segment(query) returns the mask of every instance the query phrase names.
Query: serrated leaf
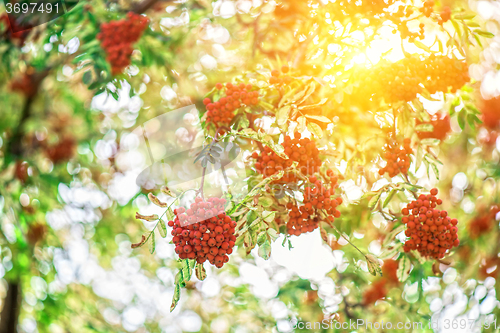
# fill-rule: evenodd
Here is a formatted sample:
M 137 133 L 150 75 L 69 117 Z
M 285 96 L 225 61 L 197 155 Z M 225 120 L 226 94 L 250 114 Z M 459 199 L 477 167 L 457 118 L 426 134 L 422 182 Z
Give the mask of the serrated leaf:
M 269 207 L 273 204 L 273 200 L 271 198 L 263 196 L 260 196 L 258 200 L 259 205 L 260 205 L 267 208 L 268 207 Z
M 326 117 L 327 116 L 310 115 L 306 115 L 304 116 L 310 119 L 312 119 L 325 123 L 331 123 L 331 120 Z
M 378 276 L 383 276 L 381 266 L 378 259 L 374 256 L 370 254 L 367 254 L 365 257 L 367 264 L 369 272 L 374 276 L 380 275 Z
M 474 32 L 483 37 L 488 38 L 493 38 L 495 35 L 493 33 L 480 30 L 474 30 Z
M 276 121 L 279 127 L 285 125 L 289 117 L 291 107 L 290 105 L 286 105 L 279 109 L 276 115 Z
M 266 260 L 267 260 L 270 258 L 271 252 L 271 245 L 267 239 L 259 248 L 258 251 L 258 255 L 262 258 Z
M 394 196 L 397 192 L 397 190 L 396 189 L 392 189 L 389 193 L 384 201 L 383 206 L 384 209 L 390 202 Z
M 408 279 L 411 268 L 411 261 L 409 257 L 405 254 L 399 259 L 399 262 L 397 272 L 397 276 L 399 281 L 403 283 Z
M 454 15 L 454 19 L 461 20 L 468 20 L 473 19 L 476 15 L 472 13 L 460 13 L 462 14 L 458 14 Z
M 164 208 L 168 207 L 168 204 L 161 201 L 154 195 L 152 193 L 148 193 L 148 197 L 151 202 L 157 206 Z
M 399 253 L 400 253 L 401 248 L 403 245 L 403 243 L 398 243 L 398 244 L 392 247 L 390 247 L 382 251 L 382 252 L 379 256 L 380 259 L 383 260 L 390 259 L 394 257 Z
M 434 130 L 434 126 L 431 124 L 420 124 L 415 127 L 416 132 L 417 131 L 422 132 L 432 132 Z
M 399 226 L 391 231 L 391 232 L 387 234 L 382 244 L 382 247 L 386 247 L 394 240 L 397 235 L 406 229 L 406 227 L 405 225 L 401 225 Z
M 161 187 L 161 192 L 171 197 L 174 197 L 175 199 L 176 195 L 166 186 L 162 186 L 164 187 Z
M 269 212 L 265 211 L 263 214 L 263 220 L 268 223 L 272 223 L 270 222 L 274 221 L 276 213 L 275 211 Z
M 157 214 L 149 215 L 143 215 L 136 212 L 135 218 L 138 219 L 140 219 L 148 221 L 155 221 L 159 218 Z
M 205 279 L 207 276 L 206 271 L 203 265 L 204 264 L 197 263 L 196 266 L 195 270 L 196 274 L 196 277 L 201 281 L 205 280 Z
M 431 51 L 429 47 L 423 43 L 415 39 L 412 43 L 419 48 L 427 52 L 431 53 Z
M 318 124 L 309 122 L 307 125 L 307 129 L 317 137 L 320 138 L 322 138 L 323 134 L 323 132 L 321 128 Z
M 274 229 L 272 228 L 268 228 L 267 231 L 267 233 L 272 240 L 275 241 L 278 237 L 279 239 L 279 235 L 278 232 Z
M 154 230 L 151 234 L 150 239 L 151 239 L 149 243 L 149 250 L 151 254 L 153 254 L 155 250 L 155 235 Z
M 378 192 L 376 195 L 371 198 L 368 204 L 368 207 L 371 209 L 373 209 L 376 205 L 379 200 L 382 193 L 383 192 Z
M 157 228 L 162 238 L 165 238 L 167 235 L 167 228 L 165 223 L 161 218 L 158 224 L 158 228 Z
M 178 302 L 180 299 L 180 285 L 178 284 L 175 285 L 174 294 L 172 300 L 171 306 L 170 308 L 170 312 L 172 312 L 175 308 L 177 306 Z
M 429 146 L 437 146 L 439 145 L 441 141 L 439 139 L 431 138 L 426 138 L 421 140 L 421 144 Z
M 300 116 L 297 120 L 297 130 L 300 134 L 301 133 L 305 130 L 306 126 L 306 118 L 304 116 Z
M 131 248 L 137 248 L 143 246 L 146 242 L 148 238 L 147 239 L 147 235 L 149 235 L 149 233 L 148 233 L 141 235 L 141 240 L 140 242 L 131 244 Z

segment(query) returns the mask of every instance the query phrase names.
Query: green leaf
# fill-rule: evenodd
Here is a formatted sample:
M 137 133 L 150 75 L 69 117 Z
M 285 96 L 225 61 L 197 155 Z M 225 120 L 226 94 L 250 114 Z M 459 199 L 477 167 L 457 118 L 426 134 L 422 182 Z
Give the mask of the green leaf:
M 260 205 L 267 208 L 268 207 L 269 207 L 273 204 L 273 200 L 269 197 L 267 197 L 261 196 L 258 200 L 259 205 Z
M 381 267 L 378 259 L 374 256 L 370 254 L 367 254 L 365 257 L 367 264 L 369 272 L 374 276 L 380 275 L 378 276 L 383 276 Z
M 454 15 L 454 19 L 461 20 L 468 20 L 473 19 L 476 15 L 472 13 L 460 13 L 462 14 L 458 14 Z
M 474 32 L 483 37 L 488 38 L 493 38 L 495 35 L 493 33 L 480 30 L 474 30 Z
M 416 132 L 417 131 L 422 132 L 431 132 L 435 129 L 434 128 L 432 124 L 420 124 L 415 127 Z
M 259 247 L 258 251 L 258 255 L 264 259 L 267 260 L 270 258 L 271 252 L 271 245 L 269 241 L 267 240 Z
M 390 202 L 394 196 L 397 192 L 397 190 L 396 189 L 392 189 L 387 196 L 383 204 L 383 208 L 385 208 Z
M 196 273 L 196 277 L 201 281 L 205 280 L 205 279 L 207 276 L 206 271 L 203 265 L 203 264 L 198 263 L 197 262 L 195 271 Z
M 397 235 L 406 229 L 406 227 L 405 225 L 401 225 L 399 226 L 391 231 L 391 232 L 387 234 L 382 244 L 382 247 L 386 247 L 394 240 Z
M 457 120 L 460 128 L 463 130 L 465 129 L 465 112 L 459 112 L 457 115 Z
M 82 79 L 83 83 L 87 85 L 91 83 L 92 79 L 92 74 L 91 70 L 87 70 L 89 71 L 86 71 L 83 75 Z
M 331 120 L 324 116 L 312 115 L 306 115 L 304 116 L 310 119 L 313 119 L 322 122 L 327 123 L 331 123 Z
M 286 105 L 279 109 L 276 115 L 276 121 L 278 125 L 278 126 L 282 126 L 286 124 L 290 113 L 291 107 L 290 105 Z
M 441 141 L 439 139 L 431 138 L 426 138 L 421 140 L 421 144 L 429 146 L 437 146 L 439 145 Z
M 309 122 L 307 125 L 307 129 L 317 137 L 320 138 L 322 138 L 323 134 L 323 132 L 321 128 L 318 124 Z
M 152 233 L 151 234 L 151 238 L 150 236 L 151 241 L 149 243 L 149 250 L 151 254 L 153 254 L 155 250 L 155 236 L 154 229 Z
M 382 193 L 382 191 L 381 191 L 376 194 L 376 195 L 371 198 L 368 204 L 368 206 L 371 210 L 372 209 L 375 207 L 379 200 Z
M 399 281 L 403 283 L 404 282 L 408 279 L 411 268 L 411 261 L 409 257 L 405 254 L 403 254 L 401 260 L 400 258 L 399 263 L 397 271 L 397 276 Z
M 165 238 L 167 235 L 167 228 L 165 223 L 161 218 L 158 224 L 158 230 L 162 238 Z
M 170 312 L 172 312 L 175 308 L 177 306 L 178 302 L 180 299 L 180 285 L 178 284 L 175 285 L 174 293 L 170 309 Z
M 428 46 L 419 41 L 415 39 L 413 42 L 414 45 L 423 50 L 430 53 L 432 52 Z
M 382 251 L 382 252 L 379 256 L 380 259 L 383 260 L 390 259 L 394 257 L 401 252 L 401 249 L 403 245 L 403 243 L 398 243 L 398 244 L 392 247 L 390 247 Z

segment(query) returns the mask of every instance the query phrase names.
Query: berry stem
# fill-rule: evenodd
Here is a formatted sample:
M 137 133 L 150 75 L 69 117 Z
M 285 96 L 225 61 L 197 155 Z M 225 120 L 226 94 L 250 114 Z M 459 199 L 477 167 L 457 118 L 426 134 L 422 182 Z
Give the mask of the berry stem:
M 362 257 L 366 257 L 366 255 L 356 246 L 347 239 L 344 235 L 336 226 L 332 224 L 333 229 L 342 237 L 352 246 L 359 252 L 364 256 Z

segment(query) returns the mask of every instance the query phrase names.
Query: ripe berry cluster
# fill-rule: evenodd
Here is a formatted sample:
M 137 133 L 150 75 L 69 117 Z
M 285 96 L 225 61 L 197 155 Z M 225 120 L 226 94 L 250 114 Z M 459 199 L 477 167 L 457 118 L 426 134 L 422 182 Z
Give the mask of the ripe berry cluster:
M 272 85 L 290 84 L 293 80 L 292 76 L 286 75 L 289 72 L 289 68 L 286 64 L 281 67 L 281 73 L 280 71 L 276 69 L 271 71 L 271 77 L 268 82 Z M 285 74 L 285 75 L 281 75 L 281 74 Z
M 330 184 L 325 186 L 321 181 L 317 180 L 316 176 L 310 176 L 308 181 L 312 184 L 305 187 L 303 205 L 299 206 L 297 202 L 288 202 L 286 206 L 290 211 L 288 221 L 286 224 L 288 234 L 298 236 L 303 233 L 310 232 L 317 228 L 319 223 L 322 219 L 319 212 L 323 209 L 328 215 L 329 222 L 333 223 L 336 218 L 340 217 L 341 213 L 336 209 L 342 202 L 342 197 L 332 198 L 338 185 L 337 183 L 338 177 L 334 175 L 333 170 L 328 170 L 327 173 L 330 178 Z M 280 221 L 283 219 L 280 216 Z
M 448 113 L 437 113 L 432 115 L 429 124 L 433 125 L 433 131 L 427 132 L 417 131 L 417 134 L 420 139 L 431 138 L 435 138 L 440 140 L 444 140 L 449 132 L 451 131 L 450 118 Z M 418 125 L 424 123 L 417 119 L 416 124 Z
M 450 58 L 446 56 L 439 56 L 432 54 L 418 67 L 418 74 L 421 78 L 422 83 L 430 94 L 433 94 L 437 92 L 448 92 L 448 88 L 453 93 L 464 86 L 470 79 L 468 72 L 468 66 L 466 62 L 454 58 Z
M 482 114 L 481 118 L 483 122 L 484 127 L 490 130 L 498 130 L 500 127 L 500 112 L 497 111 L 500 109 L 500 97 L 494 97 L 496 98 L 481 100 L 480 106 L 480 110 Z
M 403 145 L 393 138 L 388 138 L 385 146 L 384 147 L 384 158 L 387 162 L 385 167 L 384 167 L 379 170 L 379 174 L 383 175 L 387 172 L 391 178 L 394 177 L 400 173 L 407 174 L 411 163 L 410 159 L 410 155 L 413 151 L 410 145 L 411 141 L 407 138 L 404 139 Z
M 256 159 L 255 168 L 260 173 L 266 178 L 271 176 L 278 172 L 291 166 L 295 160 L 298 164 L 297 169 L 304 175 L 311 175 L 316 172 L 318 172 L 322 162 L 319 157 L 319 151 L 316 146 L 315 142 L 307 138 L 301 138 L 301 133 L 295 132 L 293 140 L 289 135 L 285 136 L 283 144 L 285 154 L 290 158 L 286 160 L 283 159 L 266 146 L 263 151 L 259 154 L 255 151 L 251 156 Z M 292 183 L 297 181 L 297 177 L 292 173 L 287 173 L 279 180 L 275 183 Z
M 440 15 L 439 20 L 438 18 L 438 22 L 440 25 L 444 25 L 443 24 L 451 19 L 451 11 L 450 7 L 446 6 L 445 6 L 439 15 Z
M 207 117 L 206 119 L 207 123 L 212 123 L 217 127 L 224 126 L 228 126 L 231 122 L 234 116 L 234 111 L 241 107 L 255 105 L 259 104 L 259 93 L 257 90 L 253 90 L 253 86 L 250 84 L 241 83 L 234 86 L 231 82 L 225 84 L 225 89 L 223 92 L 224 85 L 220 83 L 216 83 L 216 88 L 221 91 L 221 96 L 218 101 L 213 101 L 209 98 L 205 98 L 203 102 L 207 109 Z
M 407 205 L 407 207 L 402 209 L 403 216 L 402 223 L 406 224 L 407 228 L 405 232 L 406 236 L 411 237 L 405 242 L 404 249 L 405 253 L 411 250 L 418 250 L 422 256 L 437 259 L 443 258 L 447 251 L 453 247 L 457 247 L 460 243 L 457 235 L 458 229 L 456 226 L 458 221 L 447 216 L 447 211 L 435 209 L 437 206 L 442 204 L 442 200 L 435 197 L 439 191 L 433 187 L 429 195 L 421 194 L 418 198 Z
M 420 8 L 419 7 L 419 11 L 425 15 L 426 17 L 430 17 L 433 12 L 433 8 L 435 4 L 434 0 L 429 0 L 424 2 L 424 6 Z
M 187 211 L 183 206 L 174 210 L 175 217 L 174 221 L 169 221 L 168 224 L 172 228 L 173 242 L 176 246 L 175 251 L 181 259 L 196 259 L 198 263 L 202 264 L 207 260 L 220 269 L 229 259 L 228 255 L 232 253 L 236 238 L 234 235 L 236 224 L 224 211 L 225 199 L 211 198 L 204 202 L 199 196 Z
M 100 33 L 98 33 L 97 37 L 101 42 L 101 44 L 107 54 L 107 59 L 111 65 L 112 69 L 112 74 L 117 74 L 130 64 L 131 60 L 130 60 L 133 50 L 132 45 L 140 38 L 148 23 L 148 19 L 141 15 L 129 12 L 126 19 L 117 20 L 102 24 Z

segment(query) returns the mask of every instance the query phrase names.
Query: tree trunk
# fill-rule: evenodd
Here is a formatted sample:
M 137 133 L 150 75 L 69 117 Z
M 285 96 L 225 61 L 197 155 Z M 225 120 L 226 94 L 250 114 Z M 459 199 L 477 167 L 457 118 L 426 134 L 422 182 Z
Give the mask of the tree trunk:
M 4 300 L 0 320 L 0 333 L 17 333 L 17 323 L 21 305 L 21 287 L 19 281 L 9 282 L 7 294 Z

